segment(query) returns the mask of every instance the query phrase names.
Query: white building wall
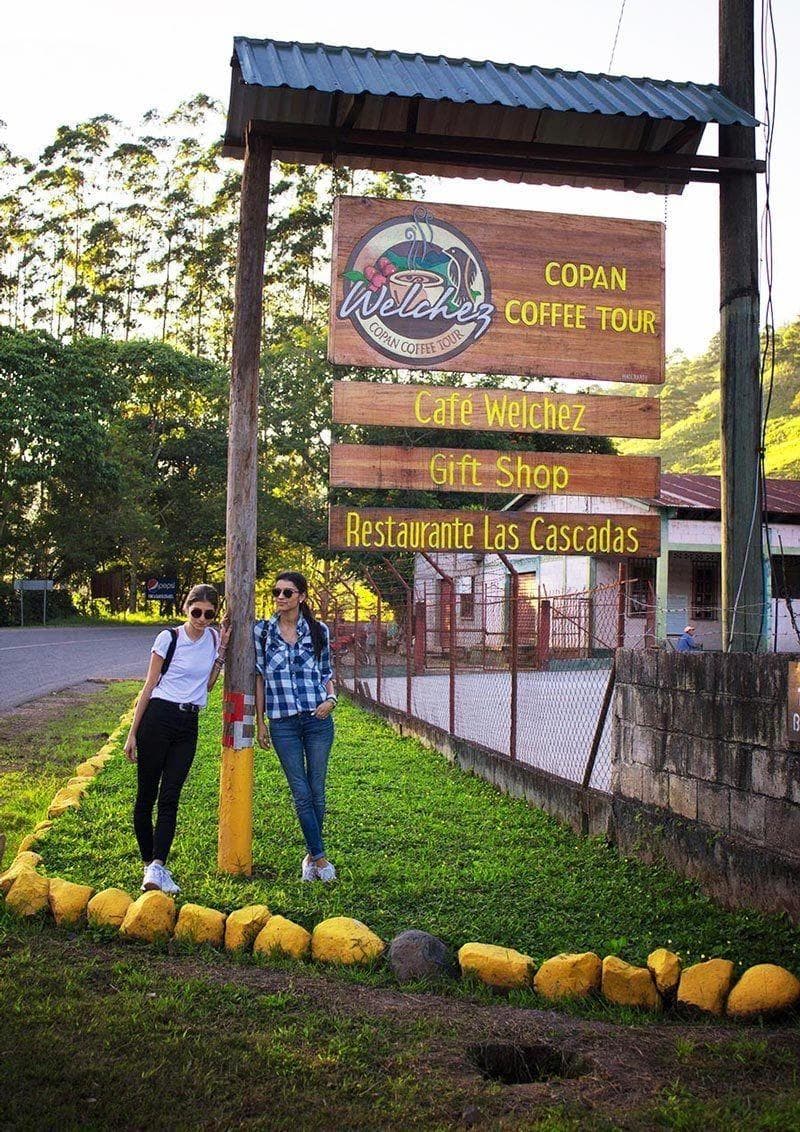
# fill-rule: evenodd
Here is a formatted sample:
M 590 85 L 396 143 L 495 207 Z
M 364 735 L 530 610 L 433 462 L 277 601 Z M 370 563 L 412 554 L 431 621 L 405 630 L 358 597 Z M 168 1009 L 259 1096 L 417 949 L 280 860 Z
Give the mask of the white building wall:
M 719 621 L 703 621 L 692 617 L 692 559 L 680 555 L 681 548 L 707 548 L 709 552 L 721 553 L 721 522 L 698 519 L 669 519 L 668 530 L 670 554 L 666 622 L 668 636 L 675 637 L 689 622 L 696 625 L 695 640 L 709 650 L 721 648 L 721 625 Z M 612 584 L 617 581 L 618 561 L 575 556 L 531 556 L 510 555 L 517 569 L 536 572 L 540 592 L 552 597 Z M 505 634 L 507 571 L 495 554 L 477 560 L 472 554 L 440 554 L 437 559 L 446 572 L 457 577 L 466 574 L 474 575 L 476 580 L 476 620 L 474 626 L 463 625 L 464 633 L 483 631 L 483 621 L 479 620 L 481 600 L 485 589 L 486 602 L 484 614 L 487 633 L 495 637 L 499 645 Z M 635 514 L 657 512 L 657 508 L 640 501 L 619 498 L 540 496 L 525 503 L 523 511 L 598 514 Z M 800 652 L 800 645 L 784 601 L 772 601 L 770 612 L 770 646 L 780 651 Z M 420 601 L 424 588 L 428 595 L 428 632 L 435 633 L 439 626 L 439 608 L 434 596 L 439 590 L 437 573 L 421 556 L 417 556 L 415 571 L 415 598 Z M 772 524 L 770 531 L 770 542 L 773 555 L 780 553 L 779 534 L 784 553 L 800 554 L 800 522 Z M 625 647 L 641 647 L 645 635 L 646 618 L 628 617 L 626 609 L 625 630 Z M 792 604 L 800 626 L 800 602 L 800 598 Z
M 774 651 L 781 652 L 800 653 L 800 640 L 793 626 L 786 602 L 782 600 L 772 600 L 772 639 L 770 646 Z M 796 624 L 800 630 L 800 599 L 794 599 L 791 604 Z

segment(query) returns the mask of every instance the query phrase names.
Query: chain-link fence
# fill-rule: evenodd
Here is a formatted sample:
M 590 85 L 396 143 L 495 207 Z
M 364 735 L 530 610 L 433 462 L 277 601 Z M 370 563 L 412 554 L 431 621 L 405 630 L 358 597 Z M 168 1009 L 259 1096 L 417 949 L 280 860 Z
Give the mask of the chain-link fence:
M 583 592 L 548 596 L 532 576 L 517 571 L 508 559 L 493 572 L 483 569 L 455 573 L 453 556 L 426 557 L 425 573 L 418 571 L 413 586 L 396 574 L 391 582 L 370 580 L 378 603 L 369 611 L 355 589 L 337 600 L 329 622 L 338 682 L 362 699 L 385 705 L 460 737 L 565 779 L 606 791 L 610 788 L 610 706 L 616 647 L 646 647 L 655 629 L 650 615 L 632 626 L 626 615 L 628 584 L 625 580 Z

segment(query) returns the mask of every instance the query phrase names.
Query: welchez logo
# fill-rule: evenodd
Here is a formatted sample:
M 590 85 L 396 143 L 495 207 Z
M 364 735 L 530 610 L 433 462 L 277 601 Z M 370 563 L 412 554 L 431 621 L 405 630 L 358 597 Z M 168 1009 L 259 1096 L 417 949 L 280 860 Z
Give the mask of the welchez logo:
M 434 217 L 424 206 L 417 205 L 411 215 L 400 216 L 369 229 L 352 251 L 343 274 L 346 290 L 337 317 L 350 320 L 361 337 L 385 357 L 413 365 L 432 365 L 455 357 L 488 331 L 495 313 L 488 271 L 474 243 L 455 227 Z

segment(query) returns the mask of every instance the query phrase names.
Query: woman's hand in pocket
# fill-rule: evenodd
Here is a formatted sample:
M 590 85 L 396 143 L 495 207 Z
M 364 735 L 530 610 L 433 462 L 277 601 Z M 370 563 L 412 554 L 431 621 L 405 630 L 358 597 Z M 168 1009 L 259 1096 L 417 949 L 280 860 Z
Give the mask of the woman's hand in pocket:
M 257 725 L 257 735 L 259 745 L 264 749 L 268 749 L 271 747 L 271 743 L 268 726 L 264 720 L 260 720 Z
M 326 700 L 315 707 L 314 714 L 317 719 L 325 719 L 331 714 L 335 706 L 335 701 L 331 700 Z

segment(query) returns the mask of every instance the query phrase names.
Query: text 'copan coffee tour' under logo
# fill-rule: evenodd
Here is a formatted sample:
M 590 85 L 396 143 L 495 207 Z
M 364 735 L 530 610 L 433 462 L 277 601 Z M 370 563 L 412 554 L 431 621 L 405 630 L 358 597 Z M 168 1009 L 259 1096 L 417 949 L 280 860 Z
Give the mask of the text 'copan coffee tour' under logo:
M 415 207 L 411 216 L 401 216 L 371 228 L 356 245 L 344 270 L 345 292 L 337 317 L 350 320 L 362 338 L 383 355 L 395 361 L 431 365 L 455 357 L 488 331 L 495 313 L 488 271 L 474 244 L 453 225 L 437 219 L 423 206 Z

